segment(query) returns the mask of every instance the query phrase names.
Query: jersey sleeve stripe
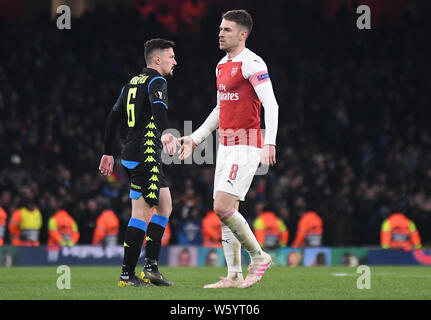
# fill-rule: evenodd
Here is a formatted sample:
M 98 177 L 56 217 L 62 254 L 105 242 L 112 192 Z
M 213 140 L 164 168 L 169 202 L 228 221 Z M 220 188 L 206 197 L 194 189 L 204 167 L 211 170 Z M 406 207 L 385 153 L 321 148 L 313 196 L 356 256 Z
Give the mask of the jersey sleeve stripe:
M 249 77 L 249 81 L 252 86 L 255 87 L 263 83 L 270 81 L 269 74 L 267 70 L 265 70 L 257 72 Z
M 155 101 L 152 103 L 160 103 L 164 105 L 167 110 L 168 108 L 168 106 L 162 101 Z
M 166 83 L 166 79 L 164 77 L 160 76 L 155 76 L 157 77 L 152 78 L 148 85 L 148 94 L 150 91 L 150 87 L 153 81 L 157 79 L 163 79 Z

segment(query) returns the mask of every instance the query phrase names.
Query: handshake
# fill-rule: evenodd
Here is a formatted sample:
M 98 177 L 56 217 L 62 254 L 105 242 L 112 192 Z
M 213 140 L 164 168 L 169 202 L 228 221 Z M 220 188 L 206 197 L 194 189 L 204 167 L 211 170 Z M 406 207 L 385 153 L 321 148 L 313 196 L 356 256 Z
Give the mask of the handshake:
M 196 145 L 190 136 L 185 136 L 178 138 L 168 133 L 169 134 L 164 134 L 161 138 L 162 143 L 163 147 L 163 151 L 167 153 L 171 156 L 175 154 L 178 145 L 180 148 L 177 153 L 179 154 L 179 158 L 181 161 L 187 158 L 192 154 L 194 149 L 195 149 Z

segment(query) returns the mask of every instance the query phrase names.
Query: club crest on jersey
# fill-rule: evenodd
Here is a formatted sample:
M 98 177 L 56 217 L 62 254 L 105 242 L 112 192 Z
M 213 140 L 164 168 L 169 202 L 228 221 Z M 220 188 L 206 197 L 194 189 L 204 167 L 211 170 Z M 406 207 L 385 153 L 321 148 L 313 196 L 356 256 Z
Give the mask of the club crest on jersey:
M 164 99 L 163 94 L 163 92 L 161 91 L 157 91 L 155 94 L 156 98 L 161 99 L 159 100 L 163 100 Z
M 232 78 L 233 77 L 237 74 L 238 70 L 238 68 L 239 67 L 236 66 L 232 67 L 231 74 Z

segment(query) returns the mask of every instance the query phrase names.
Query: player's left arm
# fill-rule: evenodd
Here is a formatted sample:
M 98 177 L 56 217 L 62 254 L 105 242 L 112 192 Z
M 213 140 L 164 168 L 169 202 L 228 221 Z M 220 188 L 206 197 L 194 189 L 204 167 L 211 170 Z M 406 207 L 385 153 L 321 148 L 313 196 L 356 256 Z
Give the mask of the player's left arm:
M 119 97 L 110 112 L 107 118 L 105 127 L 104 142 L 104 149 L 102 157 L 99 165 L 99 169 L 103 175 L 108 176 L 112 174 L 114 165 L 113 148 L 113 143 L 115 136 L 117 128 L 123 116 L 124 110 L 122 109 L 123 103 L 123 94 L 125 87 L 123 87 Z
M 274 165 L 276 162 L 276 138 L 278 127 L 278 119 L 279 107 L 273 91 L 273 87 L 269 75 L 266 65 L 262 60 L 257 59 L 249 62 L 246 70 L 249 74 L 248 79 L 255 91 L 265 110 L 264 114 L 265 126 L 264 148 L 262 154 L 261 163 L 267 165 Z

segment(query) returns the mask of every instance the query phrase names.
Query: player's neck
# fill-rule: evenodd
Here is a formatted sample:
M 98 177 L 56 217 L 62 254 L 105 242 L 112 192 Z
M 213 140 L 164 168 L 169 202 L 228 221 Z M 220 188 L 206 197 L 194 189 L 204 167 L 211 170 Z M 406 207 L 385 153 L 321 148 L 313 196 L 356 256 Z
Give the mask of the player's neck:
M 227 53 L 228 59 L 230 60 L 234 58 L 242 52 L 245 48 L 245 43 L 244 45 L 240 45 L 234 49 L 228 52 Z
M 164 75 L 162 73 L 162 71 L 160 67 L 156 65 L 152 64 L 150 65 L 148 65 L 147 68 L 153 69 L 160 73 L 163 77 Z

